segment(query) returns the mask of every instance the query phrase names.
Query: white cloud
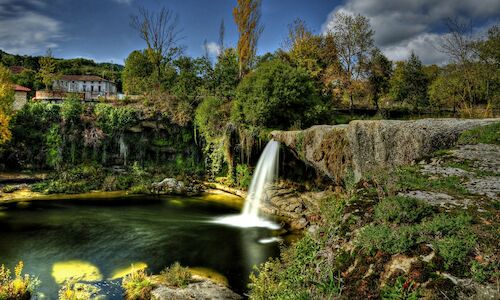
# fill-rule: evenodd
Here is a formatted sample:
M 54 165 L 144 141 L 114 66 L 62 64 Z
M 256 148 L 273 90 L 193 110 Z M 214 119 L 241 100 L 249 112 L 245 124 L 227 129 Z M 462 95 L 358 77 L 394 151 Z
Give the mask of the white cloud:
M 328 16 L 322 27 L 323 33 L 333 28 L 335 12 L 340 12 L 351 14 L 360 14 L 368 17 L 375 32 L 374 39 L 377 46 L 392 60 L 399 60 L 404 59 L 413 51 L 420 56 L 423 62 L 427 64 L 434 63 L 445 63 L 446 57 L 435 48 L 439 41 L 443 37 L 443 33 L 436 32 L 436 28 L 443 25 L 445 20 L 450 17 L 465 20 L 483 20 L 489 18 L 499 18 L 500 0 L 442 0 L 438 1 L 428 0 L 348 0 L 342 5 L 337 7 Z
M 0 49 L 11 53 L 22 54 L 40 54 L 45 52 L 49 48 L 55 48 L 58 46 L 57 41 L 62 38 L 62 30 L 60 22 L 52 18 L 35 11 L 30 11 L 29 8 L 10 0 L 0 0 Z M 30 1 L 31 5 L 36 2 Z
M 208 52 L 208 54 L 214 57 L 217 57 L 221 52 L 221 48 L 219 44 L 215 42 L 208 42 L 206 45 L 206 49 Z

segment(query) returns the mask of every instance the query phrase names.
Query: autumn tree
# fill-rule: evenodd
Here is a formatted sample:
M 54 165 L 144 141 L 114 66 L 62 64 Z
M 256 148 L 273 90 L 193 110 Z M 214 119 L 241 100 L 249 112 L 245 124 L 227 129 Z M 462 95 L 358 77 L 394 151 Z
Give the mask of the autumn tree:
M 340 61 L 343 69 L 344 76 L 343 80 L 349 96 L 350 107 L 353 108 L 354 104 L 354 98 L 355 88 L 353 82 L 361 79 L 366 72 L 367 60 L 373 47 L 373 31 L 370 26 L 369 21 L 366 17 L 359 15 L 354 16 L 340 12 L 336 12 L 333 25 L 330 29 L 336 44 Z
M 0 145 L 11 139 L 11 133 L 9 129 L 9 115 L 12 109 L 12 104 L 14 100 L 14 91 L 11 80 L 11 75 L 9 70 L 0 63 Z
M 256 54 L 257 44 L 259 38 L 263 30 L 263 26 L 260 24 L 261 10 L 260 11 L 261 4 L 261 0 L 237 0 L 237 5 L 233 10 L 233 16 L 239 32 L 239 37 L 237 47 L 239 70 L 239 76 L 242 77 L 247 73 L 251 66 Z
M 178 15 L 171 10 L 164 7 L 157 11 L 152 12 L 144 7 L 140 7 L 137 15 L 132 16 L 130 24 L 135 30 L 139 32 L 140 37 L 145 41 L 147 46 L 146 51 L 147 56 L 154 68 L 158 81 L 161 81 L 162 63 L 165 61 L 169 62 L 182 52 L 178 46 L 181 31 L 178 25 Z
M 45 86 L 45 89 L 48 90 L 52 89 L 53 83 L 60 77 L 56 70 L 56 62 L 53 57 L 51 49 L 48 49 L 45 56 L 39 58 L 39 62 L 40 68 L 36 76 L 42 81 Z

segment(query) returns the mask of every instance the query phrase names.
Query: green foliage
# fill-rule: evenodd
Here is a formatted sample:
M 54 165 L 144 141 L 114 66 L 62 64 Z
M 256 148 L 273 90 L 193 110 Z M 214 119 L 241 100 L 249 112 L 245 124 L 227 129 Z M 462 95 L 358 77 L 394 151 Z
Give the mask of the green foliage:
M 462 144 L 480 144 L 478 143 L 500 145 L 500 122 L 498 122 L 493 124 L 484 126 L 480 126 L 462 133 L 459 138 L 459 143 Z
M 416 283 L 411 279 L 406 279 L 400 275 L 395 281 L 394 285 L 387 285 L 381 289 L 381 298 L 389 300 L 416 300 L 421 298 L 419 289 L 416 287 Z
M 357 242 L 360 247 L 369 253 L 374 254 L 376 250 L 381 250 L 387 253 L 393 254 L 406 252 L 416 244 L 417 236 L 416 228 L 412 226 L 405 226 L 394 228 L 392 228 L 385 224 L 379 225 L 368 225 L 362 230 L 358 238 Z
M 318 86 L 308 72 L 302 69 L 293 67 L 276 59 L 262 64 L 259 68 L 245 77 L 238 86 L 232 114 L 232 118 L 235 122 L 247 127 L 288 129 L 292 124 L 299 122 L 306 126 L 315 122 L 325 109 L 323 101 Z
M 252 175 L 250 170 L 248 166 L 244 164 L 238 164 L 236 167 L 236 183 L 237 187 L 243 189 L 247 189 L 250 185 L 252 179 Z
M 371 92 L 372 100 L 376 108 L 380 107 L 379 106 L 379 101 L 382 97 L 388 93 L 389 89 L 389 81 L 392 75 L 392 62 L 387 59 L 379 49 L 374 49 L 371 54 L 371 58 L 369 64 L 369 75 L 368 80 L 370 84 L 370 88 Z
M 448 269 L 455 265 L 464 264 L 471 251 L 474 247 L 476 243 L 476 239 L 474 235 L 469 233 L 469 234 L 449 236 L 446 236 L 438 240 L 434 243 L 437 249 L 439 254 L 444 260 L 444 265 L 445 269 Z
M 468 193 L 461 183 L 461 178 L 456 176 L 438 177 L 428 178 L 430 177 L 420 173 L 418 166 L 408 166 L 400 168 L 396 172 L 398 190 L 402 191 L 409 190 L 429 190 L 433 191 L 446 192 L 453 195 L 465 195 Z
M 142 94 L 148 91 L 151 86 L 150 76 L 153 73 L 154 67 L 150 62 L 147 56 L 144 51 L 136 51 L 131 52 L 125 61 L 125 66 L 122 75 L 123 85 L 123 89 L 126 93 L 134 95 Z
M 52 167 L 58 169 L 61 167 L 63 161 L 62 150 L 62 145 L 63 143 L 59 125 L 55 124 L 49 129 L 46 135 L 46 139 L 45 143 L 47 148 L 47 164 Z
M 40 57 L 39 62 L 40 68 L 37 74 L 38 78 L 42 81 L 45 86 L 46 90 L 52 89 L 52 83 L 60 77 L 56 70 L 56 62 L 52 55 L 50 48 L 44 57 Z
M 12 105 L 14 101 L 14 90 L 12 87 L 12 80 L 10 70 L 0 64 L 0 111 L 6 114 L 10 113 L 12 109 Z
M 384 222 L 400 224 L 403 223 L 412 223 L 420 221 L 424 217 L 432 213 L 431 207 L 422 201 L 414 198 L 397 196 L 383 198 L 375 207 L 375 218 Z
M 66 98 L 62 104 L 61 103 L 60 115 L 62 119 L 68 127 L 78 126 L 81 122 L 80 117 L 83 111 L 83 107 L 80 98 L 73 96 L 69 96 L 71 97 Z
M 96 118 L 96 123 L 105 133 L 113 135 L 119 132 L 122 132 L 126 129 L 138 124 L 139 120 L 138 112 L 132 108 L 123 106 L 117 107 L 107 104 L 100 103 L 95 106 L 94 111 Z
M 0 267 L 0 299 L 11 300 L 29 300 L 34 294 L 40 282 L 37 278 L 29 275 L 28 274 L 22 275 L 22 270 L 24 266 L 23 262 L 21 260 L 14 270 L 14 277 L 11 276 L 11 271 L 2 264 Z
M 192 275 L 188 268 L 181 266 L 177 261 L 175 263 L 161 272 L 159 279 L 162 283 L 168 286 L 177 287 L 186 287 L 190 283 Z
M 140 269 L 134 271 L 128 275 L 123 278 L 122 282 L 122 286 L 125 291 L 125 299 L 130 300 L 142 300 L 151 299 L 151 292 L 153 288 L 153 284 L 150 278 L 146 273 L 144 269 Z
M 235 92 L 239 82 L 239 69 L 237 56 L 236 52 L 234 48 L 229 48 L 224 50 L 224 52 L 219 55 L 217 62 L 214 67 L 213 77 L 213 81 L 215 93 L 216 96 L 226 99 L 231 99 L 235 96 Z
M 93 190 L 100 189 L 103 181 L 105 177 L 105 173 L 101 167 L 97 165 L 82 164 L 67 170 L 60 171 L 54 178 L 33 185 L 31 190 L 48 194 L 57 193 L 66 193 L 71 194 L 87 192 Z
M 407 61 L 397 63 L 393 76 L 390 81 L 390 93 L 393 100 L 397 102 L 406 103 L 417 109 L 423 106 L 427 103 L 427 88 L 429 83 L 420 60 L 413 52 Z

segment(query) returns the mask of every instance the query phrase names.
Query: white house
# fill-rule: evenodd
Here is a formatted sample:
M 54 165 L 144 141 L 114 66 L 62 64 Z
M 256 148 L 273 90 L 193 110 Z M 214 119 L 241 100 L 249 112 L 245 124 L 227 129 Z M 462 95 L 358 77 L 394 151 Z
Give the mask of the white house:
M 97 99 L 99 97 L 105 97 L 116 96 L 117 92 L 116 84 L 113 82 L 98 76 L 92 75 L 64 75 L 58 80 L 54 81 L 53 86 L 53 90 L 56 91 L 70 93 L 80 93 L 85 94 L 84 99 L 87 100 Z

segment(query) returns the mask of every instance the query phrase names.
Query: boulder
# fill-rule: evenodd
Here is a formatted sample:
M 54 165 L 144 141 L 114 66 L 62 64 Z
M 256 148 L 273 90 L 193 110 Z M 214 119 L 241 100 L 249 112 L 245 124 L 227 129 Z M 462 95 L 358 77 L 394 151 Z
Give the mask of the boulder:
M 235 293 L 227 287 L 209 280 L 202 280 L 191 283 L 185 288 L 177 288 L 161 285 L 152 291 L 152 299 L 161 300 L 166 300 L 175 299 L 179 300 L 190 299 L 201 299 L 224 300 L 236 300 L 243 299 L 241 296 Z

